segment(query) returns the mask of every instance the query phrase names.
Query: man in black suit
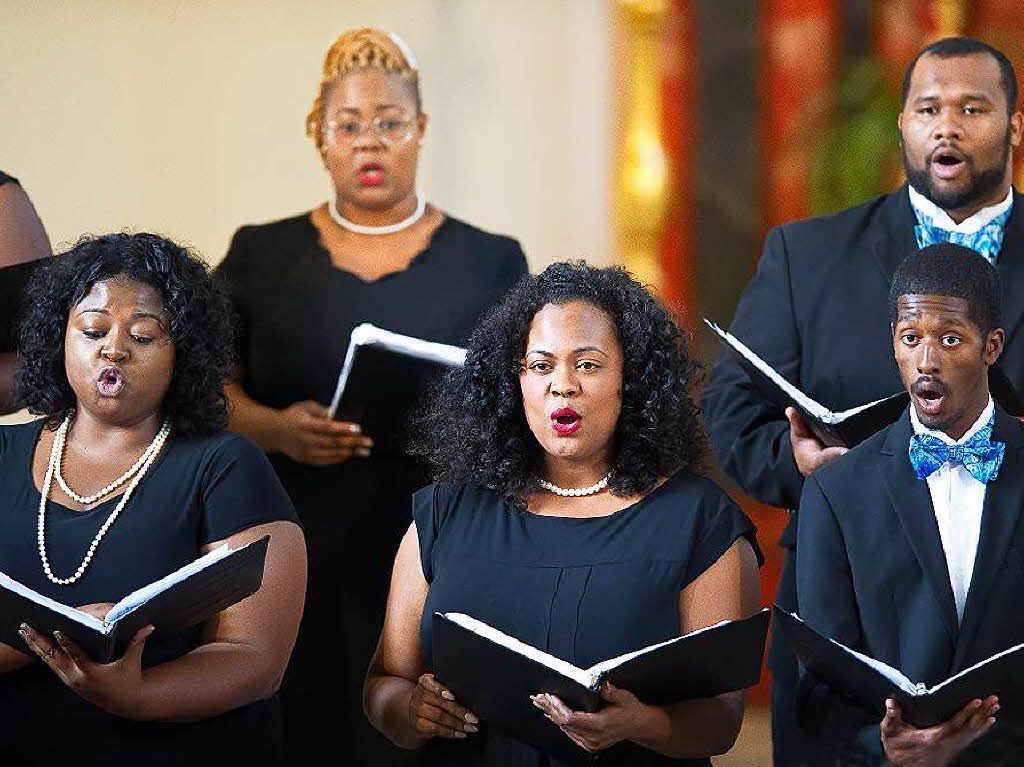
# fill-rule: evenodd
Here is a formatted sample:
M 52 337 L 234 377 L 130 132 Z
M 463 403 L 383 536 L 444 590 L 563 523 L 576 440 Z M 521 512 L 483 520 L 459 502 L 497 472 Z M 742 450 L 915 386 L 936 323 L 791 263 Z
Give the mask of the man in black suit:
M 930 45 L 911 63 L 904 81 L 904 103 L 899 122 L 903 162 L 909 183 L 896 191 L 834 215 L 785 224 L 769 232 L 757 272 L 744 291 L 730 331 L 801 390 L 830 409 L 840 411 L 890 395 L 900 389 L 900 380 L 892 358 L 886 299 L 895 268 L 906 255 L 924 244 L 944 240 L 970 245 L 995 264 L 1007 289 L 1003 321 L 1009 340 L 1000 365 L 1015 388 L 1024 392 L 1024 201 L 1012 187 L 1012 150 L 1021 143 L 1023 117 L 1016 109 L 1017 80 L 1005 55 L 978 41 L 956 37 Z M 722 355 L 704 392 L 702 408 L 710 430 L 712 447 L 723 469 L 748 493 L 761 502 L 795 511 L 806 475 L 845 452 L 844 448 L 824 448 L 793 411 L 786 416 L 753 387 L 747 375 L 729 355 Z M 773 743 L 776 766 L 814 761 L 794 717 L 797 665 L 792 653 L 775 634 L 768 659 L 773 673 Z M 796 513 L 791 511 L 790 524 L 779 543 L 788 550 L 776 598 L 782 606 L 795 611 Z
M 893 353 L 912 405 L 897 421 L 807 479 L 801 495 L 797 576 L 799 613 L 816 631 L 902 671 L 910 679 L 931 686 L 1024 640 L 1020 603 L 1024 580 L 1024 426 L 994 405 L 988 386 L 988 371 L 1003 351 L 1005 335 L 1000 326 L 1000 286 L 998 272 L 979 255 L 958 245 L 938 244 L 909 257 L 898 270 L 890 294 Z M 993 696 L 968 702 L 963 710 L 942 725 L 920 730 L 904 722 L 897 702 L 888 700 L 884 715 L 860 708 L 809 674 L 802 681 L 799 706 L 805 726 L 827 745 L 827 764 L 877 763 L 884 757 L 894 764 L 944 764 L 960 759 L 971 764 L 1021 763 L 1023 741 L 1010 730 L 989 732 L 998 720 L 999 701 Z

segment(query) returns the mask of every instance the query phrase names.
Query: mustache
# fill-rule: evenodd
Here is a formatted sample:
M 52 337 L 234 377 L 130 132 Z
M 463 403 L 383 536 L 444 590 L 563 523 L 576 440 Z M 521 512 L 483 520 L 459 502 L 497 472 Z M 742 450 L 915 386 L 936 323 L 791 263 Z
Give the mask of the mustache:
M 946 396 L 948 390 L 945 384 L 938 378 L 931 376 L 920 376 L 911 387 L 911 392 L 915 395 L 919 396 L 925 391 L 935 392 L 942 396 Z

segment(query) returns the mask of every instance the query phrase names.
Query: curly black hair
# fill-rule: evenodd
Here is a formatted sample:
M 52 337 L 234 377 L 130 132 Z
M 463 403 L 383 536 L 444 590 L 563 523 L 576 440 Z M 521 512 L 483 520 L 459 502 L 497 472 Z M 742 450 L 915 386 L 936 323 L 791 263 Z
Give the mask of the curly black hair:
M 206 264 L 188 249 L 158 235 L 146 233 L 117 233 L 98 236 L 85 235 L 66 252 L 42 262 L 35 270 L 26 291 L 19 336 L 22 365 L 15 382 L 19 405 L 46 417 L 49 428 L 57 427 L 76 408 L 76 397 L 68 381 L 65 368 L 64 341 L 70 310 L 87 295 L 95 284 L 122 275 L 159 290 L 170 319 L 170 336 L 175 346 L 174 372 L 161 408 L 176 435 L 183 437 L 214 433 L 227 425 L 227 399 L 223 388 L 233 366 L 234 313 L 227 292 Z
M 660 479 L 683 469 L 702 471 L 706 457 L 707 436 L 690 391 L 703 374 L 703 365 L 688 355 L 684 335 L 667 308 L 621 267 L 598 268 L 579 261 L 552 264 L 539 275 L 525 277 L 487 314 L 469 340 L 466 364 L 449 372 L 434 388 L 428 404 L 414 420 L 413 452 L 429 462 L 435 481 L 483 484 L 519 505 L 536 489 L 544 454 L 526 421 L 519 377 L 530 324 L 543 306 L 583 300 L 605 311 L 612 319 L 624 353 L 622 407 L 614 438 L 610 491 L 621 497 L 647 494 Z

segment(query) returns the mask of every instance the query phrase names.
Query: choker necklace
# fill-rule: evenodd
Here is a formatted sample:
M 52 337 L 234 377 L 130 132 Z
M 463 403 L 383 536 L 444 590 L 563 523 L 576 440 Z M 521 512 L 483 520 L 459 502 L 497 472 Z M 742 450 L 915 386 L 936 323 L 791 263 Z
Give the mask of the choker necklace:
M 417 191 L 415 195 L 417 201 L 416 208 L 410 216 L 394 224 L 382 226 L 368 226 L 356 224 L 343 217 L 338 210 L 336 196 L 331 196 L 328 201 L 328 211 L 331 217 L 338 225 L 347 230 L 358 234 L 371 235 L 384 235 L 396 233 L 410 227 L 423 216 L 426 206 L 426 199 Z
M 120 478 L 92 496 L 79 496 L 71 491 L 60 477 L 60 468 L 71 416 L 67 416 L 55 435 L 41 494 L 37 527 L 37 544 L 44 571 L 49 580 L 58 585 L 70 585 L 79 580 L 90 563 L 100 542 L 107 531 L 127 504 L 132 494 L 159 454 L 170 433 L 170 421 L 166 420 L 138 462 Z M 83 561 L 73 575 L 67 578 L 58 578 L 53 573 L 46 553 L 45 530 L 46 506 L 55 474 L 63 490 L 72 498 L 86 506 L 86 499 L 97 500 L 125 482 L 130 477 L 134 476 L 115 508 L 99 530 L 90 545 Z
M 559 487 L 545 480 L 538 478 L 538 483 L 545 489 L 559 496 L 566 497 L 575 497 L 591 495 L 601 491 L 606 488 L 612 475 L 611 470 L 600 481 L 595 484 L 585 488 L 575 489 L 568 489 Z

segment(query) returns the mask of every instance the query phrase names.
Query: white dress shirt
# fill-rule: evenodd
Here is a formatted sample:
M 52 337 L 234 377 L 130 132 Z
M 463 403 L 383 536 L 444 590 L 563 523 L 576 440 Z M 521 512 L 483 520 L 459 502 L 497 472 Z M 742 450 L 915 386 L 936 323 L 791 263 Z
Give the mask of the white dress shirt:
M 962 622 L 964 607 L 972 578 L 980 533 L 983 509 L 987 484 L 978 480 L 960 463 L 946 462 L 926 478 L 944 551 L 957 612 L 958 622 Z M 914 434 L 930 434 L 948 445 L 962 445 L 988 423 L 994 412 L 992 397 L 974 425 L 956 442 L 943 432 L 928 429 L 920 421 L 914 407 L 909 408 Z
M 958 224 L 951 219 L 946 211 L 936 206 L 933 202 L 916 191 L 913 186 L 909 186 L 910 201 L 913 207 L 931 219 L 933 225 L 945 230 L 968 234 L 974 234 L 1011 207 L 1013 202 L 1013 188 L 1011 187 L 1006 196 L 1002 201 L 994 205 L 983 208 L 973 215 Z

